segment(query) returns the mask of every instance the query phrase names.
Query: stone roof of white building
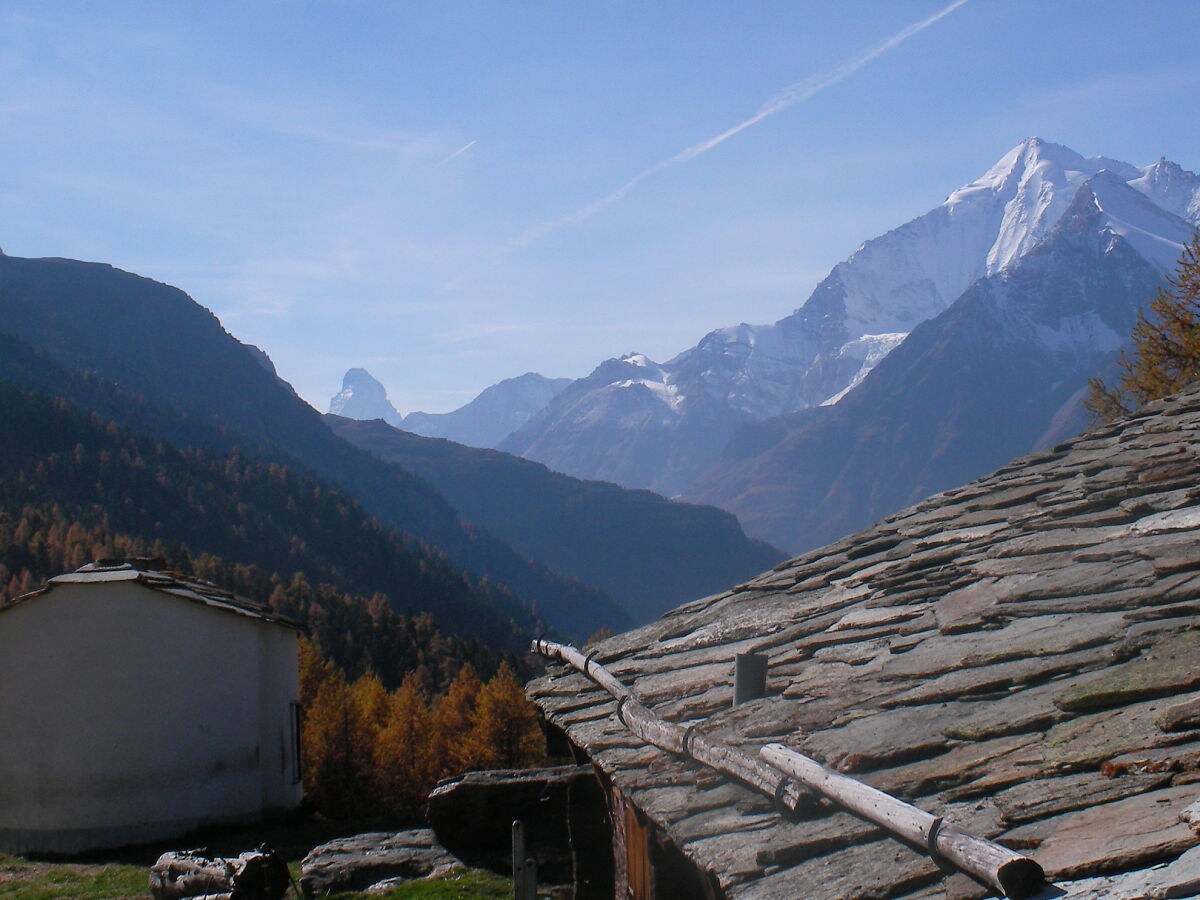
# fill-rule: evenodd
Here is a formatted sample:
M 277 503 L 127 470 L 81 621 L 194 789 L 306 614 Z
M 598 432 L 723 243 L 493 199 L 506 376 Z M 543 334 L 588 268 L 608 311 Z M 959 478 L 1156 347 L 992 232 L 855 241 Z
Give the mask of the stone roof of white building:
M 6 606 L 0 606 L 0 612 L 48 593 L 58 586 L 70 584 L 98 584 L 130 581 L 163 594 L 235 614 L 266 621 L 293 629 L 304 630 L 303 624 L 291 618 L 275 612 L 266 606 L 235 594 L 209 582 L 168 569 L 164 560 L 155 558 L 123 558 L 119 559 L 103 559 L 84 565 L 74 572 L 51 577 L 43 588 L 16 598 Z

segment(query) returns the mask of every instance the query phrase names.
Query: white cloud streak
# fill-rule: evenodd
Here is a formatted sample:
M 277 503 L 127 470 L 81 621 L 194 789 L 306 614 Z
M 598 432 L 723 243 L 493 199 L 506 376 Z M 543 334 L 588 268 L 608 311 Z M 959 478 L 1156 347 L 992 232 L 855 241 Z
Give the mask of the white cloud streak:
M 477 140 L 472 140 L 444 158 L 439 165 L 444 165 L 468 151 L 477 143 Z
M 641 182 L 665 170 L 695 159 L 740 133 L 776 114 L 805 101 L 845 80 L 872 62 L 966 4 L 969 0 L 955 0 L 935 13 L 910 25 L 862 53 L 831 68 L 790 85 L 762 106 L 753 116 L 714 136 L 694 144 L 638 174 L 612 192 L 568 215 L 538 225 L 508 241 L 498 250 L 496 256 L 501 257 L 530 245 L 563 228 L 583 222 L 620 200 Z

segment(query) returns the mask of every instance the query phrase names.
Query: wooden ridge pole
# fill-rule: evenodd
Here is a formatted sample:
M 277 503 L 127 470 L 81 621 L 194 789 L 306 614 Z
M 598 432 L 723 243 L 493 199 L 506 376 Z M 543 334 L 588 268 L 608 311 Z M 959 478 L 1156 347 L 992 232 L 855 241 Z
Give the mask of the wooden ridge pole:
M 761 755 L 768 763 L 851 812 L 881 827 L 937 861 L 944 861 L 1011 898 L 1027 898 L 1043 895 L 1048 887 L 1043 870 L 1036 861 L 995 843 L 972 835 L 950 824 L 944 824 L 942 819 L 855 779 L 826 768 L 815 761 L 780 744 L 774 743 L 761 748 Z
M 617 716 L 635 735 L 659 748 L 711 767 L 775 798 L 778 805 L 794 814 L 809 813 L 816 808 L 815 792 L 875 824 L 941 863 L 953 866 L 1014 900 L 1061 896 L 1061 892 L 1048 884 L 1041 866 L 1032 859 L 964 831 L 920 809 L 857 780 L 828 769 L 818 763 L 779 744 L 769 744 L 760 750 L 760 758 L 693 733 L 692 729 L 662 720 L 643 705 L 611 672 L 573 646 L 537 638 L 531 648 L 544 657 L 560 660 L 586 676 L 617 700 Z
M 627 687 L 602 666 L 573 646 L 540 639 L 533 641 L 532 649 L 543 656 L 561 661 L 576 669 L 605 690 L 618 701 L 617 713 L 622 722 L 637 736 L 660 749 L 689 758 L 732 777 L 775 798 L 777 804 L 793 816 L 811 815 L 817 808 L 817 799 L 812 793 L 751 754 L 712 741 L 689 728 L 665 721 L 646 708 Z

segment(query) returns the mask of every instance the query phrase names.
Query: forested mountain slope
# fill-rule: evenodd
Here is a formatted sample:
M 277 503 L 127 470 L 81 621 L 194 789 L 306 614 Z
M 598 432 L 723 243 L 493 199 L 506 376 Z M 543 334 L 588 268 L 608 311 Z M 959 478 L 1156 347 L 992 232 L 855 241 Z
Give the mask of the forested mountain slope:
M 746 537 L 734 516 L 713 507 L 671 501 L 649 491 L 628 490 L 607 482 L 585 481 L 554 472 L 540 464 L 504 453 L 407 433 L 380 420 L 360 421 L 329 415 L 326 420 L 338 435 L 384 459 L 396 462 L 430 482 L 463 517 L 487 528 L 522 554 L 599 587 L 626 608 L 640 624 L 679 604 L 725 589 L 782 560 L 782 551 Z
M 483 648 L 521 653 L 528 634 L 543 627 L 537 616 L 503 587 L 465 577 L 437 553 L 380 524 L 347 495 L 277 464 L 255 461 L 237 452 L 174 448 L 167 443 L 138 436 L 95 413 L 85 414 L 63 398 L 38 394 L 0 380 L 0 472 L 0 601 L 38 586 L 43 579 L 104 556 L 155 555 L 306 621 L 322 650 L 351 674 L 369 668 L 394 682 L 402 672 L 427 663 L 433 684 L 446 680 L 438 668 L 470 660 L 485 665 L 490 656 Z
M 123 397 L 105 401 L 103 389 L 82 390 L 74 399 L 88 409 L 93 402 L 121 423 L 178 446 L 194 444 L 224 451 L 237 447 L 248 456 L 300 468 L 341 487 L 381 521 L 443 550 L 456 565 L 504 585 L 540 610 L 548 622 L 567 634 L 584 635 L 604 625 L 623 625 L 624 613 L 598 590 L 529 562 L 485 530 L 462 523 L 453 509 L 424 481 L 341 440 L 328 429 L 318 413 L 297 397 L 252 351 L 225 332 L 216 318 L 178 289 L 104 265 L 57 259 L 28 259 L 0 256 L 0 328 L 66 368 L 117 385 Z M 25 376 L 36 380 L 38 364 L 34 360 L 25 366 Z

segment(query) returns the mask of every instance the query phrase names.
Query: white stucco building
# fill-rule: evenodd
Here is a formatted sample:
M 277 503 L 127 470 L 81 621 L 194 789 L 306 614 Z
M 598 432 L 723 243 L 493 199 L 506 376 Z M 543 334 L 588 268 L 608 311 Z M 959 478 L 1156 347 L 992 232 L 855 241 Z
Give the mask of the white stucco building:
M 299 764 L 298 624 L 210 584 L 166 571 L 159 560 L 106 560 L 51 579 L 47 586 L 0 609 L 0 852 L 71 852 L 173 837 L 199 825 L 225 821 L 250 821 L 297 807 L 301 799 Z

